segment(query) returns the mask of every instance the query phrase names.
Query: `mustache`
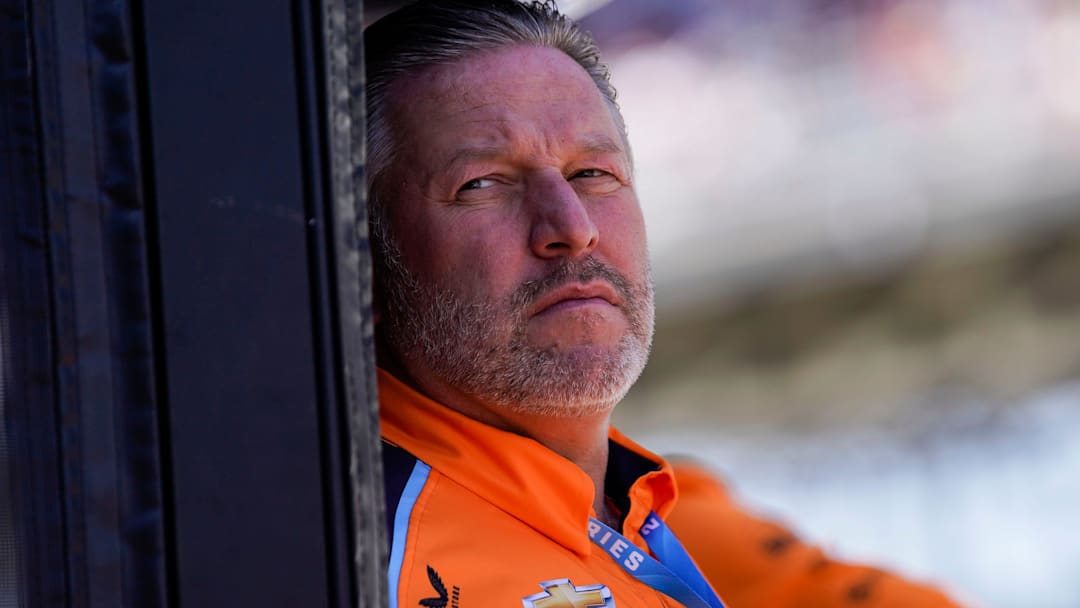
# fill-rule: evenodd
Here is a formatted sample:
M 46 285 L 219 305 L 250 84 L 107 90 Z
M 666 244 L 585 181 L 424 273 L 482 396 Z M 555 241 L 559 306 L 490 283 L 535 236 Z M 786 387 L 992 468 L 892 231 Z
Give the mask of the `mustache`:
M 628 304 L 635 300 L 631 282 L 623 275 L 614 269 L 593 257 L 589 257 L 581 260 L 565 260 L 542 278 L 525 282 L 511 295 L 511 303 L 515 309 L 523 310 L 543 295 L 568 283 L 584 283 L 599 279 L 607 282 L 618 291 L 623 301 Z

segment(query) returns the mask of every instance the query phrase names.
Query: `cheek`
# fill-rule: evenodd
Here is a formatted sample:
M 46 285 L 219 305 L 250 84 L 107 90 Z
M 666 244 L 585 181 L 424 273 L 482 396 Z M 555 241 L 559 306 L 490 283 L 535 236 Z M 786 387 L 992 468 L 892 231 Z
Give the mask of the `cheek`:
M 422 275 L 434 280 L 443 287 L 464 294 L 498 294 L 517 287 L 524 278 L 520 276 L 522 257 L 519 252 L 526 249 L 525 244 L 513 238 L 514 228 L 477 218 L 470 221 L 445 222 L 441 230 L 418 233 L 414 254 L 408 262 Z
M 607 257 L 617 264 L 621 270 L 639 275 L 645 272 L 648 264 L 647 242 L 643 216 L 637 204 L 625 203 L 617 205 L 605 206 L 597 219 L 601 233 L 600 238 L 601 247 Z

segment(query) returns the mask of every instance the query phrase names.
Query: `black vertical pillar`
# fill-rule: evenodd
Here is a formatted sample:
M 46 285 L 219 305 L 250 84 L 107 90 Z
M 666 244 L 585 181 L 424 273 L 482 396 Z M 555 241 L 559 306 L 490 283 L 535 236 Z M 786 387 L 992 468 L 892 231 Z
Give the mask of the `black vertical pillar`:
M 326 78 L 323 86 L 329 171 L 332 257 L 336 262 L 334 281 L 338 311 L 336 317 L 340 364 L 334 368 L 341 372 L 341 399 L 348 411 L 352 521 L 358 546 L 377 549 L 356 551 L 355 572 L 363 588 L 361 605 L 380 606 L 387 602 L 386 557 L 382 550 L 386 546 L 381 451 L 377 435 L 371 431 L 378 427 L 375 367 L 373 362 L 374 326 L 372 311 L 372 279 L 366 208 L 366 180 L 363 168 L 365 153 L 365 120 L 363 50 L 363 12 L 361 3 L 342 0 L 326 0 L 322 12 L 324 73 Z
M 0 573 L 15 572 L 13 589 L 0 588 L 0 606 L 130 606 L 378 606 L 385 601 L 383 538 L 363 177 L 363 114 L 359 3 L 268 0 L 194 4 L 177 0 L 86 2 L 1 0 L 2 58 L 0 249 L 0 467 L 6 467 L 12 493 L 0 495 L 0 516 L 8 512 L 16 562 Z
M 20 173 L 9 177 L 13 195 L 7 199 L 5 246 L 5 292 L 10 300 L 11 386 L 5 419 L 12 442 L 11 460 L 24 594 L 26 605 L 89 606 L 162 605 L 166 596 L 159 410 L 152 329 L 147 198 L 137 97 L 138 78 L 131 18 L 124 3 L 42 3 L 8 3 L 6 17 L 20 20 L 25 36 L 4 43 L 20 47 L 23 78 L 15 78 L 5 90 L 18 100 L 10 123 L 18 129 L 15 159 Z

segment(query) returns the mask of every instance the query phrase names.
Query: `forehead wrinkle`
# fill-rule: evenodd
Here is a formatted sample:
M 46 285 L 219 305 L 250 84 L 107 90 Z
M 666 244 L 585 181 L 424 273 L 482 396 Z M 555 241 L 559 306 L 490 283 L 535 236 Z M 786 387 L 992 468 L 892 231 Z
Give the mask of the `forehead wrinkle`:
M 452 117 L 463 114 L 485 109 L 492 108 L 503 111 L 505 114 L 509 107 L 504 98 L 499 100 L 481 101 L 472 103 L 466 106 L 447 112 L 447 116 Z M 463 99 L 468 100 L 470 96 L 465 95 L 461 96 L 446 96 L 445 99 Z M 477 119 L 478 122 L 487 119 Z
M 625 155 L 625 149 L 617 140 L 604 133 L 572 133 L 567 137 L 561 133 L 545 133 L 541 130 L 526 127 L 513 121 L 496 121 L 500 123 L 497 136 L 459 143 L 446 162 L 447 169 L 473 161 L 496 160 L 506 159 L 521 164 L 532 162 L 542 162 L 547 159 L 557 159 L 562 162 L 568 162 L 578 155 L 601 154 Z M 533 139 L 540 144 L 533 146 Z
M 630 150 L 609 105 L 583 69 L 579 78 L 543 66 L 527 74 L 513 73 L 516 83 L 511 87 L 501 78 L 502 68 L 490 74 L 486 60 L 498 55 L 494 53 L 458 63 L 433 66 L 422 73 L 413 74 L 395 82 L 394 95 L 400 101 L 392 118 L 401 120 L 427 114 L 428 120 L 407 120 L 413 137 L 407 136 L 398 144 L 410 148 L 414 155 L 443 160 L 430 165 L 424 173 L 426 179 L 433 179 L 457 162 L 471 158 L 490 159 L 497 156 L 515 163 L 543 162 L 552 160 L 567 161 L 571 155 L 600 154 L 619 154 L 631 165 Z M 591 112 L 589 107 L 602 108 L 612 131 L 586 123 L 579 124 L 578 118 Z M 536 102 L 562 116 L 552 124 L 535 120 Z M 433 141 L 421 133 L 442 122 L 444 131 Z M 554 86 L 542 86 L 549 76 L 559 77 Z M 501 96 L 493 97 L 491 92 L 501 90 Z M 577 100 L 572 108 L 567 102 Z
M 613 139 L 606 134 L 600 133 L 586 133 L 580 139 L 580 145 L 581 149 L 589 153 L 610 154 L 625 154 L 626 150 L 619 140 Z
M 505 98 L 471 104 L 466 107 L 453 109 L 443 106 L 444 118 L 467 117 L 459 123 L 463 126 L 477 128 L 476 139 L 498 142 L 527 142 L 534 138 L 545 143 L 546 148 L 553 142 L 565 143 L 589 152 L 604 153 L 627 153 L 622 135 L 602 98 L 588 100 L 597 104 L 594 109 L 602 111 L 610 121 L 611 134 L 587 124 L 579 124 L 579 118 L 590 109 L 580 104 L 560 103 L 563 118 L 553 123 L 544 120 L 537 120 L 531 109 L 521 110 Z M 477 116 L 467 116 L 478 111 L 483 113 Z M 558 102 L 566 102 L 562 97 L 558 97 Z M 553 105 L 547 108 L 554 110 Z

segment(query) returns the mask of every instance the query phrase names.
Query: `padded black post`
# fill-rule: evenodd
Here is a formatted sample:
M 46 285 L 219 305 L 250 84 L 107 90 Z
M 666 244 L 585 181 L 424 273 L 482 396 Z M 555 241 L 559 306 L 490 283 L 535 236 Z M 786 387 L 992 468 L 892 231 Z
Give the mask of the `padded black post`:
M 362 171 L 363 116 L 359 3 L 268 0 L 194 4 L 177 0 L 86 2 L 0 0 L 4 97 L 0 112 L 1 210 L 0 378 L 18 555 L 16 605 L 128 607 L 179 606 L 378 606 L 385 602 L 385 557 Z

